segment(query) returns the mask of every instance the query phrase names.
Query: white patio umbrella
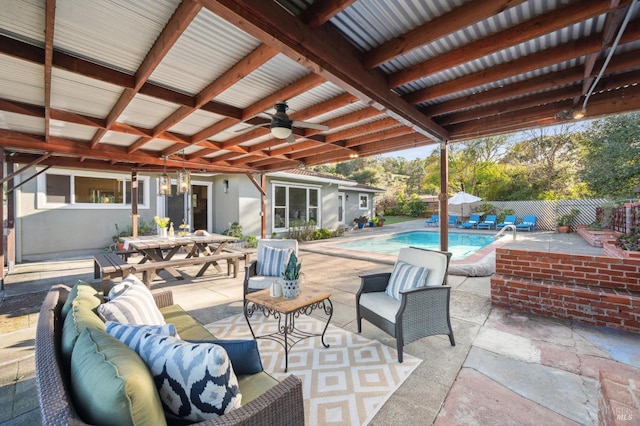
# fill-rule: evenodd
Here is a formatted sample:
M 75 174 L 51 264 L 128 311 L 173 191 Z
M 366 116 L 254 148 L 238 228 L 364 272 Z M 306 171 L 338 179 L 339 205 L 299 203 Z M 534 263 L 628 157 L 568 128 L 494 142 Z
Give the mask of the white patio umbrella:
M 448 204 L 453 205 L 460 205 L 461 211 L 461 217 L 464 216 L 463 213 L 464 204 L 468 204 L 483 200 L 481 198 L 467 193 L 463 191 L 459 191 L 459 192 L 449 199 Z

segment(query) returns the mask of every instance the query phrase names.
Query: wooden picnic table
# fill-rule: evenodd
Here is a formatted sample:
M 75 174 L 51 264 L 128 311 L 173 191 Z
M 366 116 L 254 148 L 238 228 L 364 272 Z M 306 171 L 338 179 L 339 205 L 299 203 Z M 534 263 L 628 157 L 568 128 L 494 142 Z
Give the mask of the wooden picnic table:
M 132 237 L 122 237 L 126 249 L 133 248 L 143 255 L 139 264 L 150 263 L 156 274 L 161 270 L 165 270 L 176 279 L 183 279 L 182 275 L 174 268 L 177 266 L 202 265 L 196 276 L 201 276 L 212 264 L 218 272 L 222 271 L 218 261 L 229 242 L 237 241 L 236 237 L 212 233 L 205 233 L 201 235 L 192 234 L 186 235 L 177 235 L 173 237 L 148 236 Z M 187 254 L 184 259 L 174 259 L 172 258 L 183 249 Z M 206 257 L 213 257 L 210 262 L 206 261 Z M 237 257 L 244 257 L 244 254 L 237 253 Z

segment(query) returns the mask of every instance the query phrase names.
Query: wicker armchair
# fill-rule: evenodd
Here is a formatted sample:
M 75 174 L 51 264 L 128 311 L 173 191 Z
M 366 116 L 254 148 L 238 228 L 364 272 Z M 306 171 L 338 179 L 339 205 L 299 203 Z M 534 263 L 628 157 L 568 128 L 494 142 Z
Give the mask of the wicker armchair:
M 275 277 L 262 276 L 258 275 L 259 263 L 263 261 L 261 254 L 264 247 L 270 247 L 280 249 L 290 249 L 298 256 L 298 241 L 294 239 L 263 239 L 258 241 L 257 252 L 257 258 L 245 266 L 245 276 L 243 286 L 243 295 L 264 289 L 269 288 Z
M 361 276 L 361 286 L 356 296 L 357 331 L 361 332 L 363 318 L 390 335 L 396 338 L 398 362 L 403 363 L 403 345 L 424 337 L 443 334 L 448 335 L 451 345 L 456 346 L 449 315 L 450 287 L 446 285 L 447 274 L 451 253 L 414 248 L 402 248 L 397 260 L 413 265 L 426 267 L 429 271 L 424 286 L 400 292 L 401 300 L 394 299 L 385 292 L 392 273 L 380 273 Z

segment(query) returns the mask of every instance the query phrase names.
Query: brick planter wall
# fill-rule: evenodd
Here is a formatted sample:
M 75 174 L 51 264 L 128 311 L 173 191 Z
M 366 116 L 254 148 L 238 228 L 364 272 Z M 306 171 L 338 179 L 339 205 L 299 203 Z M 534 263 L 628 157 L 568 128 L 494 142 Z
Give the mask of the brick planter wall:
M 497 248 L 496 253 L 496 272 L 491 279 L 491 300 L 493 305 L 562 319 L 579 321 L 584 323 L 640 333 L 640 259 L 616 258 L 601 256 L 575 255 Z

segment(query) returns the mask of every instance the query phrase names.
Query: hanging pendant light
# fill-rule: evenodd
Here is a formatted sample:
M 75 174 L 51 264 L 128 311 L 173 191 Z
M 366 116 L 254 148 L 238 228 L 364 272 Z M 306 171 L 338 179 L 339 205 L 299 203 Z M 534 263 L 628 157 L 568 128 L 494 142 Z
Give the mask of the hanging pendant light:
M 190 173 L 185 167 L 185 160 L 184 149 L 182 153 L 183 155 L 183 168 L 177 172 L 177 192 L 180 194 L 184 194 L 189 193 L 191 184 L 190 183 Z
M 171 184 L 170 179 L 166 171 L 166 163 L 167 159 L 165 155 L 164 160 L 164 172 L 160 175 L 158 183 L 158 195 L 163 196 L 171 196 Z

